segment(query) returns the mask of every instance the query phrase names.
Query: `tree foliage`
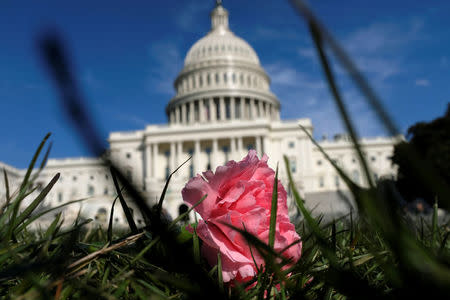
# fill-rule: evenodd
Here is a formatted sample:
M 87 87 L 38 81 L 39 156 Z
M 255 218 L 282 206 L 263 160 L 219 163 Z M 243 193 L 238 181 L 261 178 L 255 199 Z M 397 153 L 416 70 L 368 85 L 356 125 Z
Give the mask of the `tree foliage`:
M 445 114 L 445 115 L 430 122 L 420 122 L 415 124 L 408 129 L 407 136 L 407 140 L 398 144 L 394 147 L 394 154 L 392 160 L 398 167 L 398 173 L 397 186 L 406 201 L 410 202 L 420 198 L 431 204 L 435 201 L 435 194 L 431 189 L 427 187 L 412 168 L 411 164 L 408 158 L 402 154 L 405 153 L 404 148 L 412 146 L 423 160 L 432 166 L 436 172 L 446 183 L 450 185 L 450 103 Z

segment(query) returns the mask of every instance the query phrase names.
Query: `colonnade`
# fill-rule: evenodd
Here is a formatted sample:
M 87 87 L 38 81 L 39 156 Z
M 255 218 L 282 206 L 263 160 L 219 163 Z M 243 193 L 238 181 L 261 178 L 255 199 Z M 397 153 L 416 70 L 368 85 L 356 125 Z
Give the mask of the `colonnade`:
M 171 124 L 186 124 L 210 122 L 241 119 L 239 120 L 249 120 L 259 118 L 267 118 L 271 120 L 279 120 L 279 109 L 273 104 L 266 101 L 254 98 L 236 97 L 212 97 L 210 98 L 203 98 L 193 100 L 172 106 L 169 110 L 169 120 Z
M 159 178 L 161 174 L 157 168 L 164 168 L 169 167 L 170 173 L 183 163 L 191 154 L 194 173 L 205 171 L 209 162 L 212 168 L 224 164 L 226 160 L 232 160 L 230 159 L 240 160 L 247 154 L 248 148 L 252 148 L 256 150 L 259 156 L 268 151 L 268 139 L 264 136 L 246 136 L 240 137 L 220 138 L 222 146 L 219 150 L 219 140 L 218 138 L 187 140 L 178 140 L 167 143 L 147 142 L 145 149 L 146 161 L 146 178 Z M 164 163 L 159 162 L 162 143 L 167 150 L 167 144 L 170 150 L 165 152 L 167 159 Z M 201 154 L 208 153 L 211 160 L 208 162 L 202 161 Z M 223 153 L 225 157 L 224 161 L 219 161 L 219 154 Z M 206 143 L 209 147 L 201 147 Z M 244 140 L 248 140 L 246 145 L 244 145 Z M 184 147 L 186 142 L 189 148 Z M 248 143 L 249 139 L 252 143 Z

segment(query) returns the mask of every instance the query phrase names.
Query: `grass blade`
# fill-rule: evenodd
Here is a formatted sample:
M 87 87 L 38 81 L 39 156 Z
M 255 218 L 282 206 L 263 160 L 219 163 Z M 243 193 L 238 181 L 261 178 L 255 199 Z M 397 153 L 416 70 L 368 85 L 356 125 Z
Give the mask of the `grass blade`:
M 114 206 L 116 202 L 117 198 L 118 197 L 116 197 L 113 202 L 111 208 L 109 222 L 107 233 L 108 240 L 108 244 L 111 244 L 112 238 L 113 219 L 114 211 Z
M 60 176 L 60 173 L 57 173 L 52 179 L 49 183 L 41 192 L 31 204 L 27 206 L 25 210 L 18 216 L 16 220 L 14 220 L 14 229 L 18 226 L 27 218 L 28 218 L 41 202 L 42 202 L 53 187 L 55 183 L 59 180 Z
M 277 205 L 278 201 L 278 165 L 277 165 L 275 173 L 273 188 L 271 206 L 270 222 L 269 233 L 269 247 L 274 248 L 275 237 L 276 229 Z
M 112 168 L 110 169 L 114 185 L 115 187 L 121 204 L 125 214 L 126 218 L 131 230 L 134 234 L 138 232 L 138 230 L 130 210 L 124 198 L 117 179 L 115 173 L 115 172 Z
M 219 251 L 217 254 L 217 264 L 218 280 L 218 284 L 221 291 L 223 291 L 223 281 L 222 266 L 221 255 Z
M 186 160 L 179 166 L 169 175 L 167 179 L 164 187 L 157 205 L 157 214 L 160 215 L 161 215 L 162 206 L 169 183 L 173 175 L 184 165 L 193 157 L 191 156 Z
M 5 186 L 5 191 L 6 199 L 5 203 L 0 209 L 0 215 L 4 213 L 2 212 L 9 206 L 10 200 L 10 194 L 9 185 L 8 176 L 4 167 L 3 169 L 4 180 Z

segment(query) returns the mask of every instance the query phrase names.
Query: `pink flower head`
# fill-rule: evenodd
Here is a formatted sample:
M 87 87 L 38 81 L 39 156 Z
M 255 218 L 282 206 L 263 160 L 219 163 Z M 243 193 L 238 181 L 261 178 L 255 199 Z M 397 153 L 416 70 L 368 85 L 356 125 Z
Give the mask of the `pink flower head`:
M 264 264 L 264 260 L 253 247 L 251 252 L 249 245 L 240 233 L 222 223 L 227 223 L 239 228 L 244 229 L 268 245 L 272 195 L 275 172 L 267 164 L 268 157 L 264 155 L 260 161 L 255 150 L 250 150 L 247 156 L 240 162 L 230 161 L 224 166 L 217 167 L 215 174 L 211 171 L 204 172 L 203 177 L 199 175 L 190 179 L 182 191 L 183 200 L 192 206 L 207 194 L 207 196 L 201 204 L 194 209 L 201 215 L 202 219 L 198 222 L 197 233 L 203 242 L 202 253 L 209 263 L 214 266 L 217 262 L 217 252 L 221 254 L 223 277 L 224 282 L 246 282 L 256 275 L 257 269 L 252 254 L 258 267 Z M 295 262 L 300 258 L 302 245 L 300 241 L 286 250 L 284 249 L 300 239 L 293 224 L 289 220 L 287 204 L 287 193 L 279 180 L 278 183 L 278 200 L 274 249 L 278 252 L 284 251 L 281 255 Z

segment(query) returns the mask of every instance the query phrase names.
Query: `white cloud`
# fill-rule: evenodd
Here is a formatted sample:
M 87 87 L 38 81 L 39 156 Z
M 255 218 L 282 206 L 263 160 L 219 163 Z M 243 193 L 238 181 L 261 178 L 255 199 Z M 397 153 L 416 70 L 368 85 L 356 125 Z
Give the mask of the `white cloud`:
M 430 85 L 430 83 L 428 79 L 416 79 L 415 81 L 415 85 L 420 86 L 426 87 Z
M 198 24 L 198 19 L 205 16 L 205 12 L 212 9 L 212 2 L 208 1 L 200 1 L 196 0 L 196 1 L 183 2 L 183 6 L 180 7 L 179 12 L 176 16 L 175 23 L 183 30 L 189 32 L 199 32 L 200 28 L 196 25 Z
M 127 122 L 134 125 L 138 127 L 146 127 L 144 126 L 148 125 L 148 121 L 145 120 L 135 115 L 127 114 L 123 114 L 117 114 L 114 116 L 116 120 L 121 121 Z
M 178 47 L 174 42 L 161 41 L 152 44 L 149 51 L 152 64 L 150 72 L 150 82 L 149 87 L 156 87 L 157 91 L 165 94 L 174 95 L 173 80 L 181 69 L 183 65 L 183 59 L 180 51 Z
M 298 54 L 303 57 L 309 59 L 313 59 L 317 57 L 315 49 L 311 47 L 303 47 L 298 49 Z
M 271 64 L 265 65 L 265 69 L 268 73 L 272 81 L 272 85 L 283 87 L 288 86 L 300 88 L 316 89 L 320 89 L 325 87 L 324 83 L 320 80 L 312 78 L 305 73 L 298 71 L 294 68 L 285 63 L 281 62 L 276 62 Z
M 296 31 L 291 29 L 279 30 L 273 28 L 267 27 L 260 27 L 255 30 L 255 35 L 259 38 L 265 40 L 294 40 L 301 39 L 301 35 Z

